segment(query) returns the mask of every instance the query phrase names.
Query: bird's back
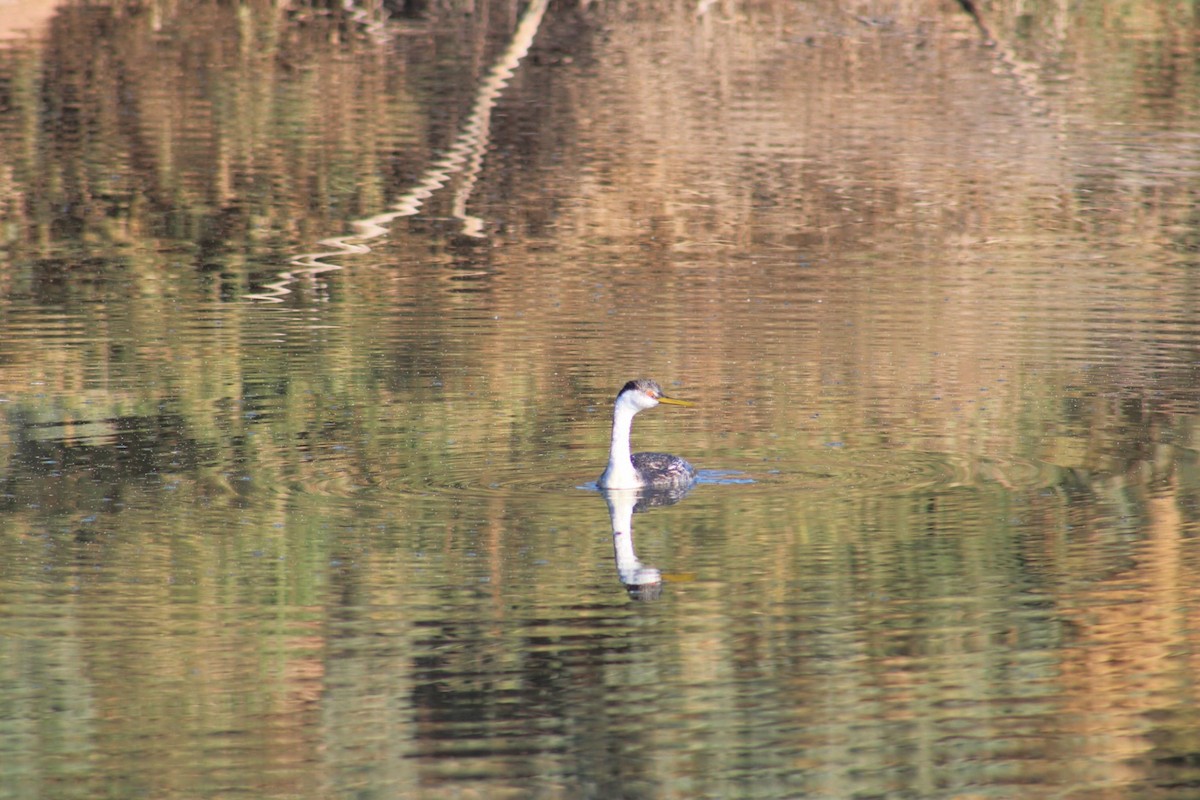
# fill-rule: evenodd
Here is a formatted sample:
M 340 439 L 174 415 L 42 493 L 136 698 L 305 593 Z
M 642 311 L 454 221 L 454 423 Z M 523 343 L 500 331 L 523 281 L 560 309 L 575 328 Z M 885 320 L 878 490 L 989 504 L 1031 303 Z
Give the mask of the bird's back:
M 666 487 L 687 485 L 694 481 L 696 474 L 695 468 L 684 459 L 670 454 L 654 452 L 633 453 L 632 460 L 635 469 L 646 485 Z

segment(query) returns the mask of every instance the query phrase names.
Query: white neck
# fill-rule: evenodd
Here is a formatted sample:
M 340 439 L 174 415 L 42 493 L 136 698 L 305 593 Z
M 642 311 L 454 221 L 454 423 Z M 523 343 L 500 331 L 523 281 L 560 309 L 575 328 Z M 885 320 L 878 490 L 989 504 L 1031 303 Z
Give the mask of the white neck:
M 615 406 L 614 411 L 610 449 L 610 454 L 607 467 L 598 482 L 599 488 L 637 488 L 643 484 L 634 468 L 631 457 L 630 435 L 633 417 L 639 411 L 634 406 L 619 402 Z

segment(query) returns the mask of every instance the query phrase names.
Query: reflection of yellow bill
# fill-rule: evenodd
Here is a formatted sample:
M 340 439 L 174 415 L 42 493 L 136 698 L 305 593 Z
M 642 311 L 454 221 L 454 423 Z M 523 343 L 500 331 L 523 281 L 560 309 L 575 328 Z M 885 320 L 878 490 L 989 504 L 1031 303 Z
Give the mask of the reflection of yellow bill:
M 694 582 L 696 579 L 696 573 L 690 572 L 682 573 L 662 573 L 661 577 L 664 583 L 683 583 Z

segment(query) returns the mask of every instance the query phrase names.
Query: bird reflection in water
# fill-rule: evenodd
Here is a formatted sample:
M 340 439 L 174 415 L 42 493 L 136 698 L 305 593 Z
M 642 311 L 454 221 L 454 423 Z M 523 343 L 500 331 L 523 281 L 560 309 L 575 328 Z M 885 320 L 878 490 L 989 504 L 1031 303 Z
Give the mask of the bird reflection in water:
M 662 572 L 657 568 L 646 564 L 639 559 L 634 549 L 632 519 L 634 514 L 655 507 L 673 505 L 685 497 L 691 489 L 691 485 L 666 488 L 612 489 L 600 490 L 608 506 L 613 534 L 614 554 L 618 578 L 632 599 L 639 600 L 654 600 L 661 596 L 663 580 Z

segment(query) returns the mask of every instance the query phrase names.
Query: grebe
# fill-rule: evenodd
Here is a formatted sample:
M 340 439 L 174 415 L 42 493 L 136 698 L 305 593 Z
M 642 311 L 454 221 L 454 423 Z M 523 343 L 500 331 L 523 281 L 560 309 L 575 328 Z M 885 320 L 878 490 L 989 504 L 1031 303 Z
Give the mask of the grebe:
M 600 489 L 675 488 L 688 486 L 695 480 L 696 470 L 686 460 L 670 454 L 652 452 L 631 454 L 630 434 L 633 417 L 639 412 L 653 407 L 661 403 L 683 406 L 692 406 L 690 402 L 667 397 L 656 382 L 646 379 L 629 381 L 617 395 L 614 407 L 610 454 L 607 466 L 597 483 Z

